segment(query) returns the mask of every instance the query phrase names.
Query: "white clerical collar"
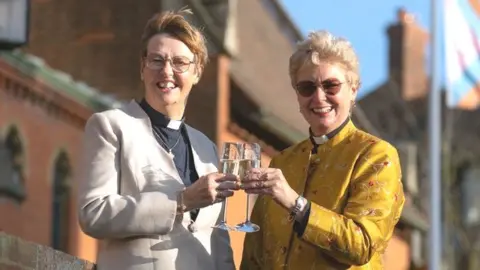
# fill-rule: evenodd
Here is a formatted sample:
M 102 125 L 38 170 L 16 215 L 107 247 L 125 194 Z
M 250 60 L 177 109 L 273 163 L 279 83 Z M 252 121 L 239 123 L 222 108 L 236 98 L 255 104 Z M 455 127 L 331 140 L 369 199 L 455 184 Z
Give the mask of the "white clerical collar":
M 168 125 L 167 123 L 167 128 L 176 130 L 180 129 L 181 125 L 182 125 L 182 121 L 180 120 L 169 120 Z
M 327 135 L 324 135 L 320 136 L 312 136 L 312 138 L 317 145 L 321 145 L 327 142 L 329 139 Z

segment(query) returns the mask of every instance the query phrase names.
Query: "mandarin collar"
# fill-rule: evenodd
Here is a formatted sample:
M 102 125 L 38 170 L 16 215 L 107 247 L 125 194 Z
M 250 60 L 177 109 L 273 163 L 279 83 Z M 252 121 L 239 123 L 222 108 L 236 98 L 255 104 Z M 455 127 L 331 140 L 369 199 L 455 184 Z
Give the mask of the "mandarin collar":
M 171 129 L 175 130 L 179 130 L 183 123 L 183 117 L 182 120 L 173 120 L 161 113 L 156 110 L 144 99 L 143 98 L 139 104 L 142 109 L 143 109 L 150 119 L 153 125 Z
M 311 141 L 313 145 L 321 145 L 326 143 L 327 142 L 340 132 L 347 124 L 350 120 L 350 118 L 347 118 L 339 127 L 332 131 L 327 134 L 320 136 L 314 136 L 312 131 L 311 128 L 309 128 L 310 140 Z

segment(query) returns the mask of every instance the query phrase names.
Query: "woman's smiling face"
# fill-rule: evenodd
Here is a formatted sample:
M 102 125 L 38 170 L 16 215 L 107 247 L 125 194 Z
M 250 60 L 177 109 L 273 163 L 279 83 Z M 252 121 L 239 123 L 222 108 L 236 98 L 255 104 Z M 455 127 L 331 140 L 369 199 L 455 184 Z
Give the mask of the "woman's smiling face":
M 342 65 L 329 62 L 321 62 L 317 64 L 306 63 L 298 70 L 296 78 L 296 88 L 297 98 L 301 112 L 306 121 L 310 124 L 312 131 L 316 136 L 324 135 L 338 128 L 350 115 L 351 108 L 357 94 L 357 90 L 351 86 L 347 79 L 346 70 Z
M 157 34 L 150 39 L 147 46 L 146 55 L 143 60 L 141 73 L 146 91 L 145 98 L 149 104 L 163 107 L 176 104 L 184 106 L 193 85 L 198 82 L 199 77 L 195 65 L 193 52 L 189 49 L 185 43 L 167 34 Z

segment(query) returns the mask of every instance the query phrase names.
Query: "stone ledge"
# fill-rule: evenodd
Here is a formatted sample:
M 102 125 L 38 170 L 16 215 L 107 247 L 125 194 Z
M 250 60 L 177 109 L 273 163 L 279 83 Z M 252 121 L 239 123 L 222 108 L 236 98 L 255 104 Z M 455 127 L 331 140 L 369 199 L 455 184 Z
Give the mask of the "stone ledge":
M 86 261 L 53 249 L 49 247 L 22 240 L 21 238 L 6 234 L 7 233 L 0 232 L 0 269 L 5 270 L 44 270 L 57 269 L 80 270 L 94 270 L 95 266 L 93 263 Z

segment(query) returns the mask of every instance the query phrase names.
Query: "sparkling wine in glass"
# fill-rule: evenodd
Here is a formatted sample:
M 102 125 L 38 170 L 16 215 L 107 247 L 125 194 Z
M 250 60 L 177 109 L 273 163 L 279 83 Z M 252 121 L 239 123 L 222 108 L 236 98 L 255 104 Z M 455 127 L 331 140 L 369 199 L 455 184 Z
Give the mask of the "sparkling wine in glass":
M 241 158 L 243 154 L 242 143 L 225 142 L 223 146 L 222 152 L 220 156 L 220 169 L 222 173 L 226 174 L 230 174 L 239 175 L 239 163 Z M 224 207 L 223 220 L 218 223 L 213 227 L 216 228 L 229 231 L 230 230 L 234 230 L 233 226 L 228 225 L 226 221 L 227 211 L 227 198 L 225 198 L 224 203 Z
M 239 162 L 239 170 L 238 170 L 240 181 L 243 181 L 243 178 L 248 171 L 253 168 L 260 168 L 261 153 L 261 149 L 258 143 L 244 143 L 243 146 L 243 150 L 241 159 Z M 259 231 L 260 227 L 250 221 L 250 196 L 251 195 L 247 194 L 246 211 L 246 220 L 242 223 L 238 224 L 235 228 L 235 230 L 242 232 L 250 233 Z

